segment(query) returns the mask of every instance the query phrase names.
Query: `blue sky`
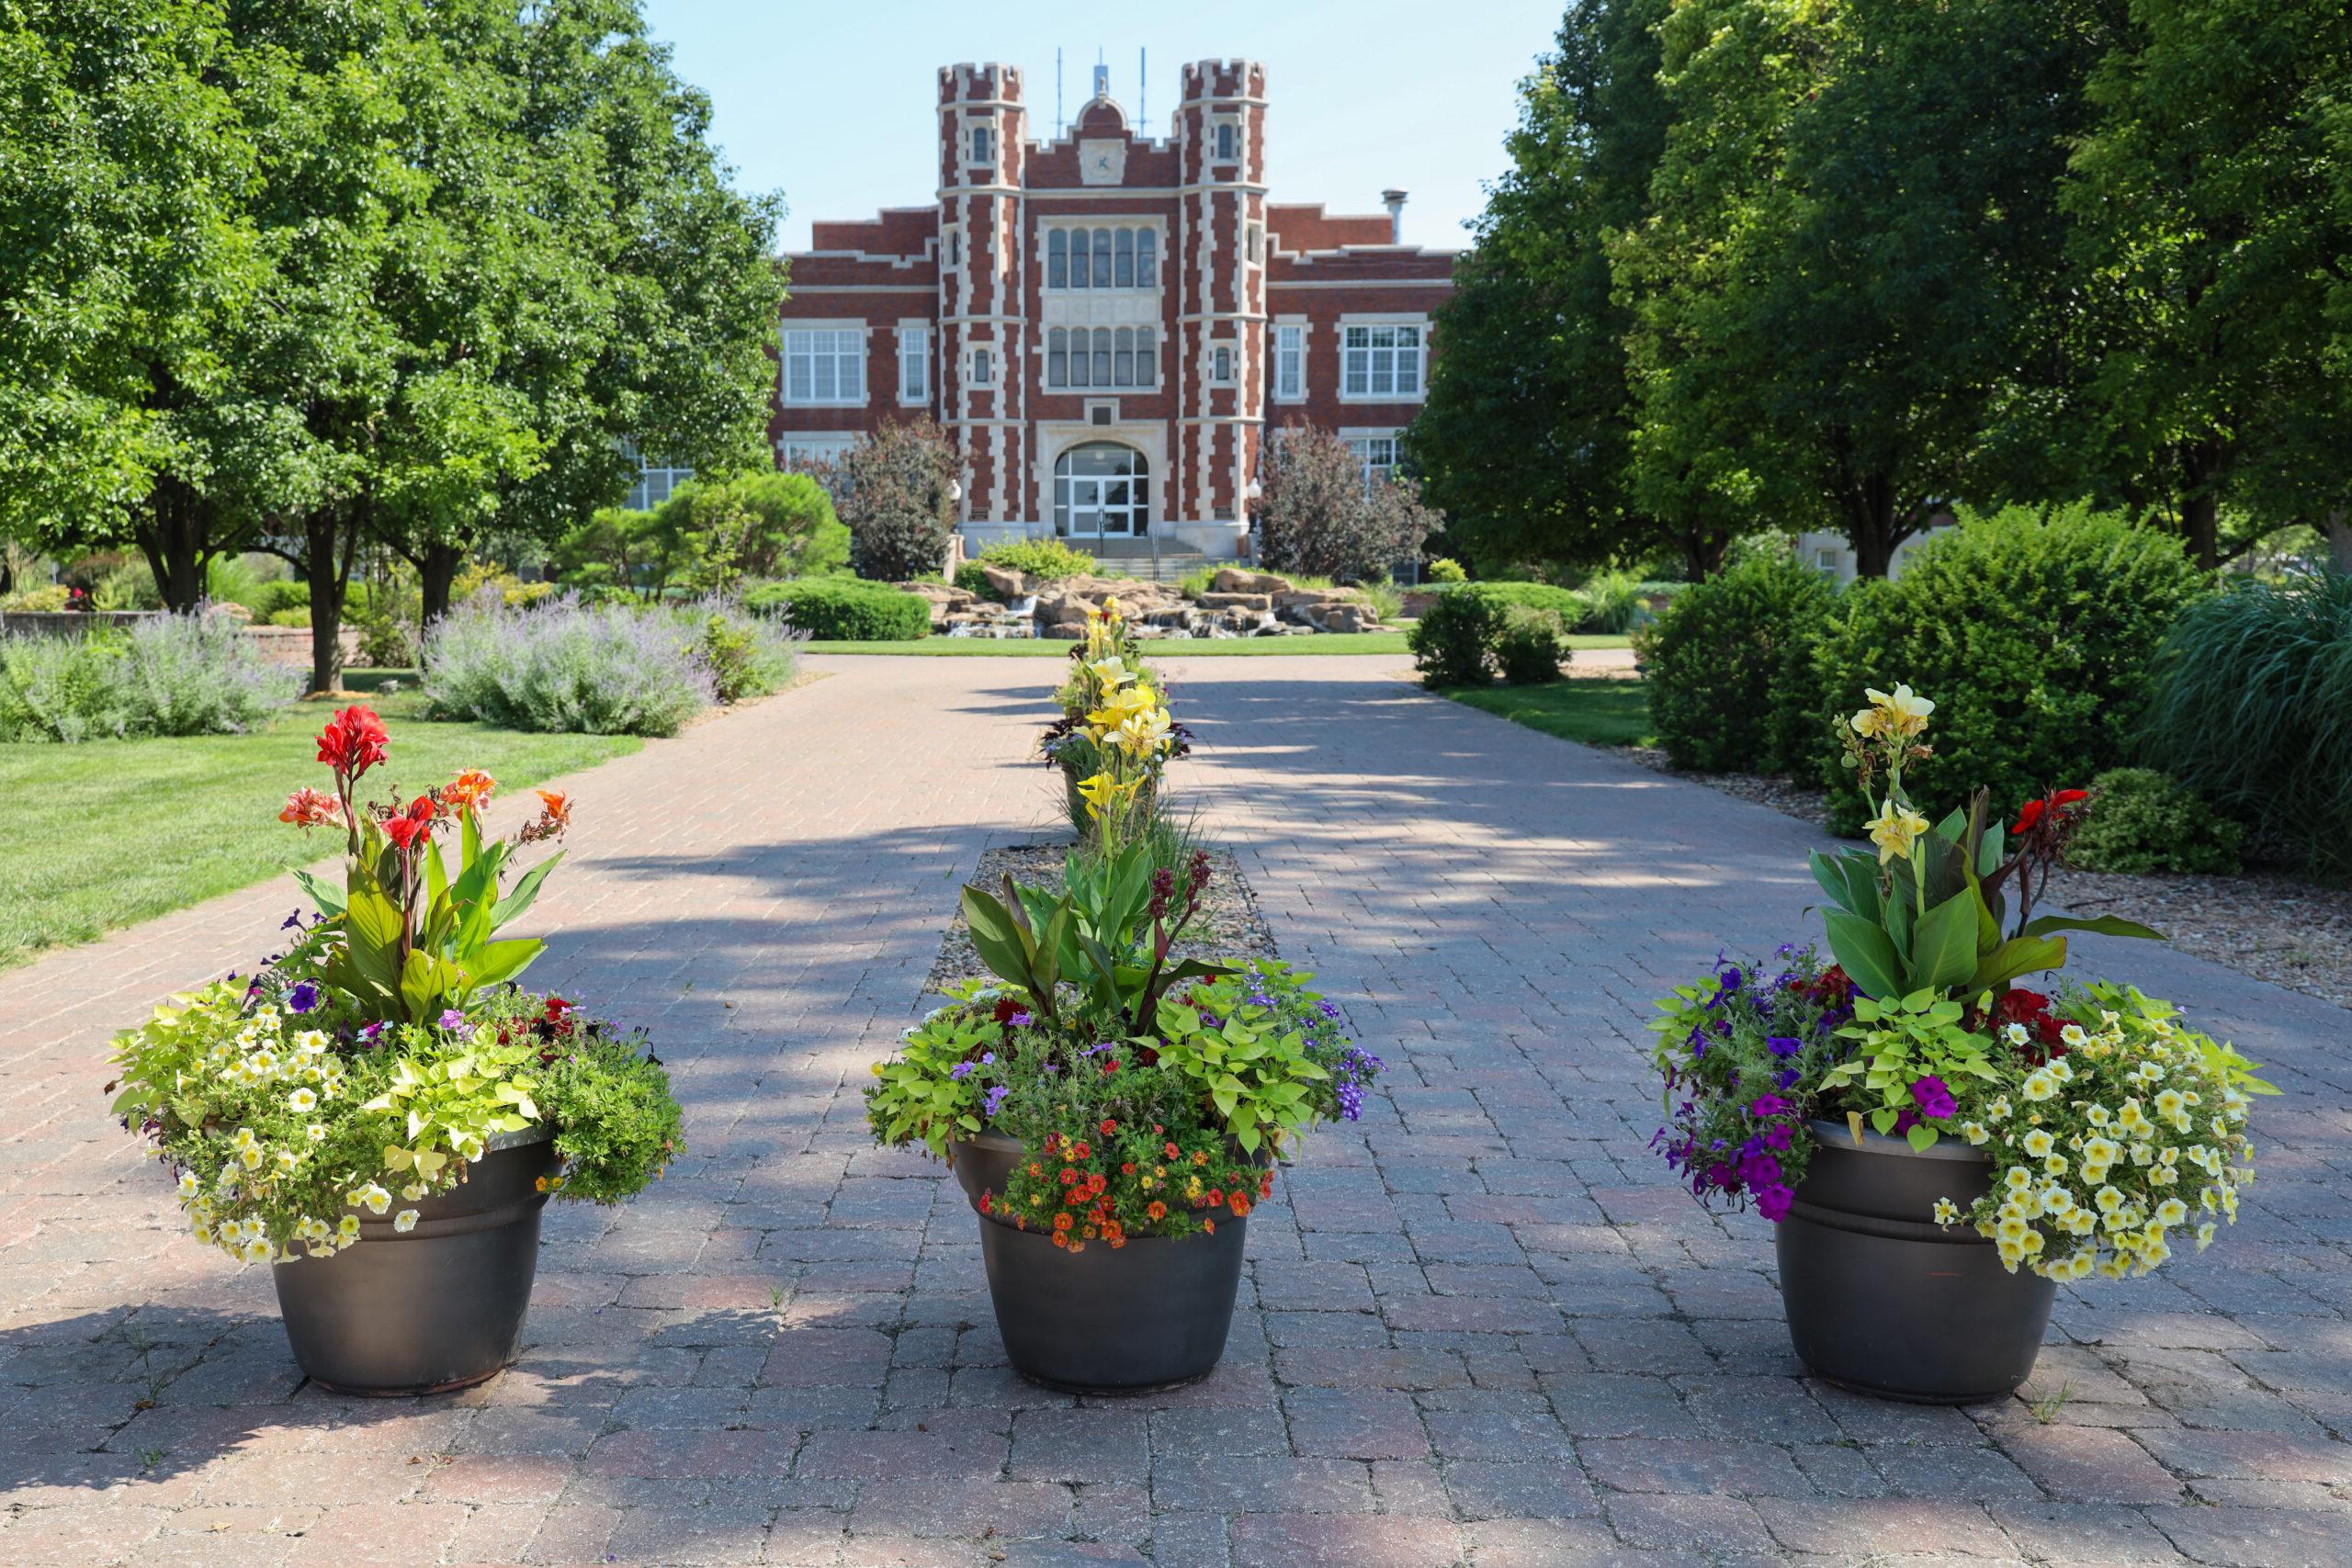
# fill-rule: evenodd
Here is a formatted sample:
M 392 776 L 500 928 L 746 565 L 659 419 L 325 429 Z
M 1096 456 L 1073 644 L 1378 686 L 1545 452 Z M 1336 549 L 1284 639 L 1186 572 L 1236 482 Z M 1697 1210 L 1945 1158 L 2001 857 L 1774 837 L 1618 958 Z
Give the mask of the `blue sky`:
M 1464 243 L 1461 223 L 1482 207 L 1481 183 L 1503 171 L 1502 139 L 1515 120 L 1515 85 L 1547 47 L 1563 10 L 1559 0 L 1357 0 L 1342 5 L 1197 0 L 1145 7 L 916 0 L 644 0 L 652 32 L 673 46 L 679 73 L 711 95 L 717 137 L 748 190 L 781 190 L 791 207 L 783 231 L 786 249 L 806 248 L 811 219 L 854 218 L 932 199 L 934 72 L 941 64 L 994 60 L 1023 69 L 1033 138 L 1052 132 L 1055 48 L 1063 48 L 1065 103 L 1070 115 L 1089 96 L 1098 48 L 1112 71 L 1113 94 L 1136 119 L 1139 48 L 1148 53 L 1148 132 L 1165 136 L 1182 62 L 1248 55 L 1269 67 L 1269 175 L 1275 200 L 1324 202 L 1336 210 L 1376 213 L 1384 186 L 1407 187 L 1406 239 L 1442 249 Z

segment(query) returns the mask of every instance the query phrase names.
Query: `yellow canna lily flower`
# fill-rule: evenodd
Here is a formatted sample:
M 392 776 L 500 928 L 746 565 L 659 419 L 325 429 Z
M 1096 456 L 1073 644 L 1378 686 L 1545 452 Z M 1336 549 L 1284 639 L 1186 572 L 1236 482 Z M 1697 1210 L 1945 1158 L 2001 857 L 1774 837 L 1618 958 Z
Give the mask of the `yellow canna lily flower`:
M 1114 655 L 1091 663 L 1087 666 L 1106 692 L 1115 692 L 1136 679 L 1135 673 L 1126 668 L 1121 657 Z
M 1132 792 L 1133 784 L 1124 784 L 1106 772 L 1093 774 L 1080 782 L 1077 787 L 1087 807 L 1090 816 L 1098 820 L 1123 796 Z
M 1898 683 L 1893 694 L 1867 688 L 1866 694 L 1875 711 L 1882 715 L 1881 726 L 1899 736 L 1909 737 L 1923 733 L 1936 704 L 1914 693 L 1906 684 Z
M 1870 840 L 1878 846 L 1882 865 L 1897 857 L 1907 858 L 1917 839 L 1930 829 L 1928 820 L 1905 805 L 1900 805 L 1890 795 L 1878 816 L 1866 824 Z
M 1132 755 L 1143 757 L 1155 753 L 1170 739 L 1171 726 L 1170 716 L 1164 707 L 1134 714 L 1122 722 L 1113 738 Z

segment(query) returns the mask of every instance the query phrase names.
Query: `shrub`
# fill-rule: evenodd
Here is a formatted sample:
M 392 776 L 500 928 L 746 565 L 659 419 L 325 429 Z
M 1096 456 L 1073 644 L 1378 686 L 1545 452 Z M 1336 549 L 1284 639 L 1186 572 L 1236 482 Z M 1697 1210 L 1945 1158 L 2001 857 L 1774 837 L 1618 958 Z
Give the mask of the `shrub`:
M 839 578 L 809 579 L 759 584 L 745 596 L 745 606 L 762 614 L 786 618 L 794 628 L 820 640 L 906 640 L 927 636 L 930 625 L 930 606 L 921 596 L 883 584 Z
M 2090 807 L 2066 849 L 2068 863 L 2088 871 L 2128 874 L 2167 873 L 2235 874 L 2240 868 L 2239 852 L 2245 832 L 2238 822 L 2216 816 L 2201 798 L 2164 773 L 2146 768 L 2121 768 L 2104 772 L 2092 780 Z
M 1275 571 L 1320 573 L 1351 583 L 1386 575 L 1395 563 L 1418 557 L 1428 537 L 1442 530 L 1443 516 L 1421 503 L 1416 481 L 1396 475 L 1388 482 L 1366 483 L 1363 460 L 1339 436 L 1326 430 L 1293 423 L 1283 429 L 1263 460 L 1263 498 L 1260 507 L 1265 565 Z
M 1563 588 L 1534 581 L 1505 581 L 1470 583 L 1446 589 L 1446 596 L 1467 595 L 1483 600 L 1500 611 L 1514 605 L 1547 611 L 1559 617 L 1563 626 L 1575 625 L 1586 612 L 1586 603 L 1577 593 Z
M 1815 660 L 1819 693 L 1849 694 L 1905 682 L 1937 700 L 1935 755 L 1905 774 L 1915 796 L 1962 801 L 1979 785 L 1990 788 L 1996 811 L 2136 759 L 2132 746 L 2154 696 L 2154 657 L 2177 616 L 2210 589 L 2176 536 L 2078 505 L 2047 517 L 2022 506 L 1988 515 L 1962 513 L 1962 525 L 1921 551 L 1900 579 L 1844 594 Z M 1871 812 L 1835 759 L 1815 752 L 1823 779 L 1833 786 L 1832 827 L 1855 832 Z M 2199 737 L 2200 745 L 2235 745 L 2238 736 L 2218 729 Z M 1828 725 L 1814 730 L 1825 752 Z
M 1485 685 L 1490 678 L 1495 643 L 1503 625 L 1504 607 L 1491 599 L 1459 589 L 1441 594 L 1420 617 L 1407 637 L 1422 682 L 1430 687 Z
M 2248 581 L 2190 605 L 2177 620 L 2157 656 L 2155 693 L 2142 739 L 2142 755 L 2253 829 L 2258 843 L 2276 842 L 2302 855 L 2312 869 L 2333 878 L 2352 877 L 2352 575 L 2335 573 L 2277 585 Z
M 158 615 L 135 624 L 127 634 L 103 630 L 69 637 L 25 637 L 0 638 L 0 740 L 74 742 L 104 738 L 240 733 L 260 724 L 298 694 L 301 682 L 297 671 L 268 665 L 254 641 L 224 616 Z
M 614 605 L 584 606 L 569 598 L 526 609 L 507 609 L 492 592 L 454 607 L 426 632 L 423 647 L 424 689 L 435 716 L 471 718 L 519 730 L 667 736 L 717 698 L 716 684 L 679 617 Z
M 1100 564 L 1092 555 L 1070 547 L 1057 538 L 1005 540 L 984 547 L 978 559 L 982 563 L 1020 571 L 1033 577 L 1051 581 L 1097 572 Z
M 834 470 L 838 513 L 851 533 L 851 563 L 860 578 L 896 581 L 939 572 L 956 515 L 956 489 L 963 463 L 956 447 L 938 425 L 927 420 L 889 423 L 865 435 L 840 459 Z
M 48 583 L 23 589 L 0 601 L 0 614 L 11 612 L 28 614 L 66 612 L 73 607 L 73 590 L 63 583 Z
M 776 692 L 791 681 L 797 668 L 797 644 L 806 638 L 765 617 L 751 614 L 730 600 L 714 597 L 665 611 L 695 632 L 691 645 L 695 654 L 711 675 L 715 694 L 722 704 Z
M 1425 575 L 1428 581 L 1432 584 L 1460 583 L 1467 581 L 1466 570 L 1452 558 L 1439 557 L 1430 559 Z
M 1583 602 L 1582 616 L 1570 624 L 1573 629 L 1584 633 L 1620 635 L 1630 631 L 1648 615 L 1647 602 L 1641 584 L 1629 574 L 1619 570 L 1596 574 L 1577 591 Z
M 289 611 L 304 611 L 304 618 L 300 624 L 307 624 L 307 611 L 311 598 L 311 585 L 306 581 L 277 580 L 259 584 L 245 602 L 254 612 L 256 619 L 271 624 L 288 624 L 277 622 L 274 617 Z
M 1538 684 L 1559 680 L 1561 663 L 1569 656 L 1560 621 L 1554 612 L 1516 604 L 1507 610 L 1494 643 L 1495 662 L 1505 682 L 1515 685 Z
M 1674 766 L 1703 772 L 1803 772 L 1812 757 L 1821 716 L 1812 667 L 1813 653 L 1835 603 L 1835 590 L 1819 572 L 1784 558 L 1749 560 L 1682 591 L 1654 624 L 1636 634 L 1636 647 L 1647 673 L 1650 705 L 1662 745 Z

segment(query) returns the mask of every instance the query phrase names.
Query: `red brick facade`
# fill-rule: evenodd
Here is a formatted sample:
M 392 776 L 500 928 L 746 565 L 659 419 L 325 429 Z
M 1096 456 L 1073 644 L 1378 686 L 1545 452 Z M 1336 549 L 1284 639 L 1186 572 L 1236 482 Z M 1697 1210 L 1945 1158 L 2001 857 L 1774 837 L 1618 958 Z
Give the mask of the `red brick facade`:
M 1187 65 L 1167 139 L 1139 138 L 1102 85 L 1059 140 L 1030 141 L 1020 71 L 998 64 L 952 66 L 939 72 L 936 204 L 813 226 L 811 250 L 793 256 L 772 433 L 779 463 L 825 456 L 883 421 L 930 413 L 966 453 L 965 535 L 973 549 L 993 539 L 1065 532 L 1080 539 L 1154 537 L 1231 557 L 1245 531 L 1264 435 L 1295 420 L 1342 431 L 1384 462 L 1383 438 L 1411 421 L 1428 378 L 1428 315 L 1451 287 L 1453 255 L 1396 244 L 1391 216 L 1332 217 L 1318 206 L 1270 204 L 1265 181 L 1266 72 L 1255 62 L 1209 61 Z

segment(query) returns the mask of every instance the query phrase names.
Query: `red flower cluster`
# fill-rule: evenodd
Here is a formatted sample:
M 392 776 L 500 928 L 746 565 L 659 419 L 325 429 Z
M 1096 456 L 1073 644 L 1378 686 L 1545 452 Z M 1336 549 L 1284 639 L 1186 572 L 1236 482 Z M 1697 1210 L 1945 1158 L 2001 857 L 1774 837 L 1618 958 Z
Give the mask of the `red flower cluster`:
M 381 824 L 385 835 L 398 849 L 409 851 L 429 837 L 432 826 L 439 815 L 439 808 L 430 795 L 417 796 L 404 812 L 395 812 L 388 816 Z
M 355 705 L 334 716 L 318 737 L 317 761 L 330 766 L 337 775 L 339 784 L 347 785 L 373 766 L 386 761 L 388 734 L 380 719 L 368 707 Z
M 2088 791 L 2077 788 L 2056 790 L 2049 795 L 2025 803 L 2017 820 L 2010 828 L 2011 835 L 2025 836 L 2047 817 L 2054 827 L 2058 825 L 2076 807 L 2088 799 Z
M 2012 1023 L 2022 1024 L 2029 1032 L 2029 1040 L 2020 1053 L 2036 1064 L 2067 1054 L 2060 1033 L 2071 1021 L 2052 1013 L 2047 995 L 2021 987 L 2013 987 L 1996 998 L 1990 1010 L 1982 1013 L 1972 1008 L 1962 1025 L 1973 1032 L 1997 1031 Z
M 1839 964 L 1833 964 L 1810 979 L 1792 981 L 1789 989 L 1829 1009 L 1849 1006 L 1856 991 L 1853 983 Z

